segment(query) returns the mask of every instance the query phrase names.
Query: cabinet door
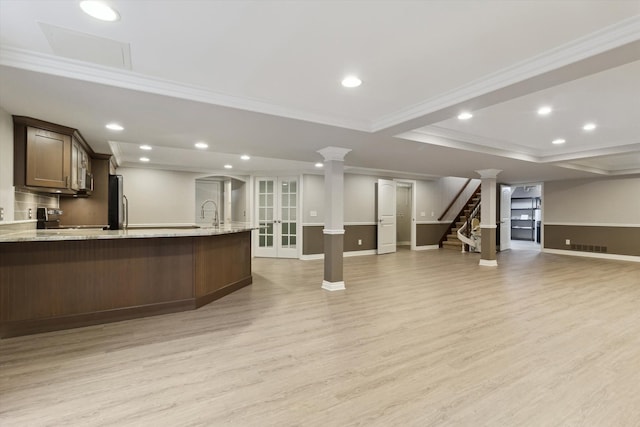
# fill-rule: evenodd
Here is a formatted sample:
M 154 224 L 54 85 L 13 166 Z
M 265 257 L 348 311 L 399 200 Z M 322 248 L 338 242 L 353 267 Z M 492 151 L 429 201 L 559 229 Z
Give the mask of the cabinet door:
M 71 164 L 71 138 L 70 136 L 35 128 L 27 127 L 26 180 L 26 185 L 33 186 L 56 188 L 68 188 L 69 186 Z
M 74 139 L 72 143 L 71 154 L 71 189 L 76 190 L 80 188 L 79 184 L 79 180 L 80 176 L 79 174 L 81 159 L 81 148 L 78 143 Z

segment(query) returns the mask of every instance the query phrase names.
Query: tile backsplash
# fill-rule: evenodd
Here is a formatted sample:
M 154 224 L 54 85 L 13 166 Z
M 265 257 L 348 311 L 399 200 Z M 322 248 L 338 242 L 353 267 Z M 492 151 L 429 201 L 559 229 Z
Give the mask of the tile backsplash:
M 36 219 L 36 208 L 38 207 L 59 208 L 59 196 L 55 195 L 50 195 L 31 192 L 25 189 L 19 189 L 15 188 L 14 211 L 14 219 L 17 221 L 21 220 Z M 32 209 L 32 218 L 29 218 L 29 209 Z

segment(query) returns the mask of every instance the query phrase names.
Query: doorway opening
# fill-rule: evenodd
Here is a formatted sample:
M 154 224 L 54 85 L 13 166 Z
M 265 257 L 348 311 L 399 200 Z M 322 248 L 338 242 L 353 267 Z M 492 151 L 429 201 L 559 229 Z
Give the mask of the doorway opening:
M 414 183 L 410 181 L 402 181 L 398 180 L 396 186 L 396 246 L 410 249 L 415 249 L 415 224 L 414 205 L 413 201 L 415 192 Z
M 248 206 L 246 182 L 237 178 L 228 176 L 209 176 L 196 179 L 195 190 L 195 224 L 201 227 L 221 226 L 236 223 L 246 224 L 249 221 L 247 205 Z
M 525 184 L 511 186 L 501 185 L 500 212 L 500 251 L 509 249 L 516 250 L 541 250 L 543 236 L 542 227 L 543 222 L 542 213 L 542 184 Z

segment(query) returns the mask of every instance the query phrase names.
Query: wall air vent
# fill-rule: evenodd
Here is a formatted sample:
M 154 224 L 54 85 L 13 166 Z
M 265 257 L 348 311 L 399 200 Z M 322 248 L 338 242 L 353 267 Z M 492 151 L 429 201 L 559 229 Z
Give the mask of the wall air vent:
M 601 253 L 607 253 L 608 249 L 606 246 L 591 245 L 583 244 L 571 244 L 569 249 L 576 251 L 592 252 Z
M 44 23 L 39 23 L 40 27 L 47 39 L 52 49 L 54 54 L 69 58 L 105 66 L 131 70 L 131 61 L 130 48 L 129 44 L 113 40 L 71 30 Z

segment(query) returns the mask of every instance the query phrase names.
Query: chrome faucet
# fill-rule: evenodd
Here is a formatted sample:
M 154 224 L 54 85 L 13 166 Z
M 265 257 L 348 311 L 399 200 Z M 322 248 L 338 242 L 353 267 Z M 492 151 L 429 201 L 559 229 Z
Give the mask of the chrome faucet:
M 219 227 L 218 208 L 217 204 L 214 200 L 208 199 L 203 202 L 201 206 L 201 219 L 205 219 L 205 214 L 204 207 L 208 202 L 213 203 L 215 209 L 214 212 L 214 217 L 213 221 L 212 226 L 217 227 Z

